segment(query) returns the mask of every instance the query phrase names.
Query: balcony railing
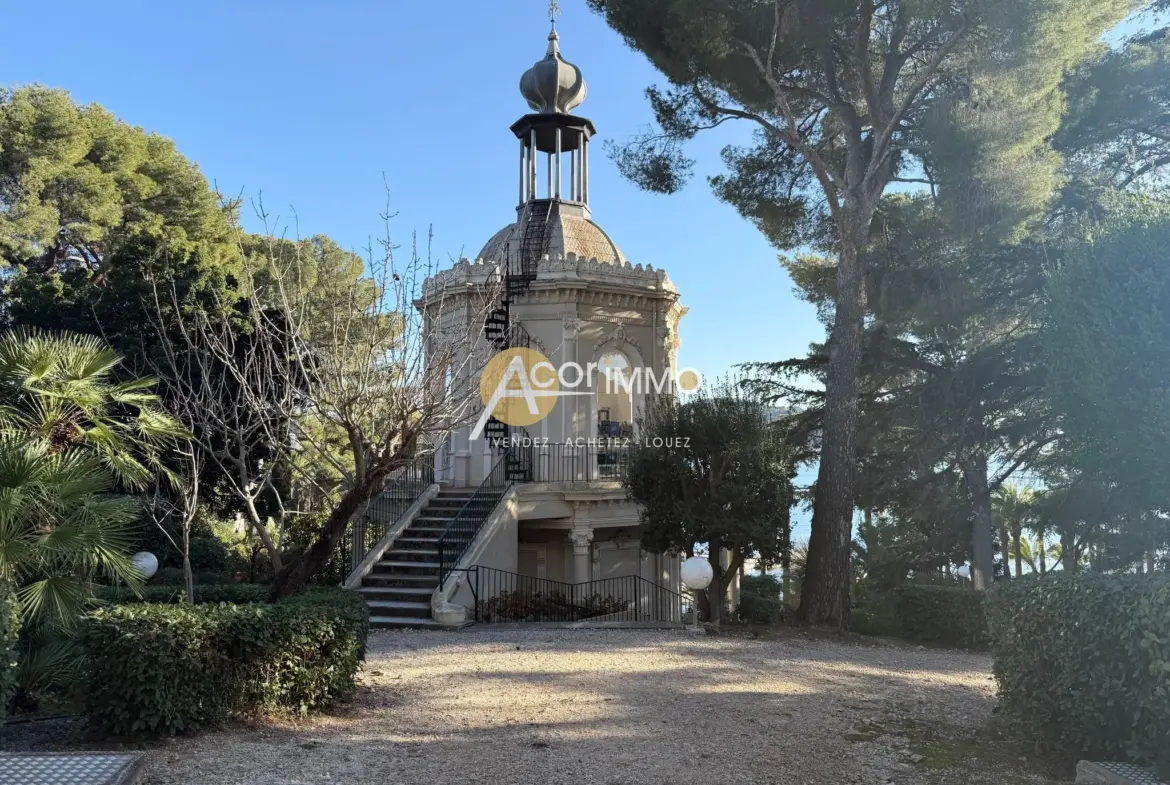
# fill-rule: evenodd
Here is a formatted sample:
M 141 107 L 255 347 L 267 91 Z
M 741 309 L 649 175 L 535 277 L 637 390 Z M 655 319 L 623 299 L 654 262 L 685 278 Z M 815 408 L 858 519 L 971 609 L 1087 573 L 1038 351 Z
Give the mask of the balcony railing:
M 630 446 L 627 440 L 595 440 L 579 443 L 544 443 L 539 439 L 516 436 L 509 441 L 510 448 L 515 454 L 524 456 L 527 465 L 531 467 L 529 482 L 622 482 L 626 476 L 630 458 Z

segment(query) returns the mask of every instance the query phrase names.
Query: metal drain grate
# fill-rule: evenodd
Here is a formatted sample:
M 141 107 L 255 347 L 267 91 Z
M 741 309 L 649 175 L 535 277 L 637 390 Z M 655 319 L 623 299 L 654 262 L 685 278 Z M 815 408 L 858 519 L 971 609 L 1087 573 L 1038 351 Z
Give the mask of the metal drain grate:
M 131 785 L 135 782 L 143 756 L 135 754 L 76 753 L 76 754 L 0 754 L 0 785 Z
M 1081 785 L 1168 785 L 1148 770 L 1132 764 L 1120 762 L 1101 762 L 1079 761 L 1077 768 L 1076 784 Z

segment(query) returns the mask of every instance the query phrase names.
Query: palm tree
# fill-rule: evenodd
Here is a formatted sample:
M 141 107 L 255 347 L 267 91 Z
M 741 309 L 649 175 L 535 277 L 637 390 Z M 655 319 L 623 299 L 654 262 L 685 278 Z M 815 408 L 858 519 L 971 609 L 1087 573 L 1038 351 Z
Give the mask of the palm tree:
M 26 691 L 51 685 L 70 673 L 76 664 L 72 634 L 93 598 L 98 581 L 124 583 L 137 590 L 143 582 L 129 555 L 137 537 L 138 501 L 117 493 L 120 488 L 139 489 L 155 474 L 171 476 L 161 461 L 166 447 L 183 429 L 158 408 L 158 398 L 148 390 L 153 380 L 118 381 L 113 377 L 121 358 L 92 337 L 58 333 L 12 331 L 0 335 L 0 580 L 15 584 L 22 621 L 22 684 Z
M 93 454 L 120 483 L 132 489 L 143 489 L 154 473 L 169 473 L 160 458 L 162 451 L 185 432 L 180 424 L 160 409 L 158 396 L 149 391 L 157 381 L 148 377 L 119 382 L 114 376 L 122 358 L 94 336 L 15 329 L 0 335 L 0 437 L 42 442 L 52 454 L 77 447 Z
M 993 494 L 992 507 L 993 517 L 1000 529 L 1003 546 L 1005 574 L 1010 574 L 1008 559 L 1010 554 L 1014 554 L 1016 578 L 1022 576 L 1023 556 L 1021 542 L 1024 528 L 1030 527 L 1035 517 L 1034 506 L 1034 495 L 1031 490 L 1010 484 L 1003 484 Z

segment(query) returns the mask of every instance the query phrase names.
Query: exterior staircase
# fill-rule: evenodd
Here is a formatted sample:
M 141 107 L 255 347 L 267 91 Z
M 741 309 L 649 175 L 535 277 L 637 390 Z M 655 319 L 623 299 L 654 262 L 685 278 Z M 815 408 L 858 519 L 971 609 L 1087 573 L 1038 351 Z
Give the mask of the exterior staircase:
M 431 597 L 439 582 L 439 562 L 438 541 L 459 512 L 473 496 L 474 488 L 441 490 L 402 533 L 363 579 L 360 589 L 370 608 L 370 623 L 372 628 L 440 628 L 439 624 L 431 619 Z

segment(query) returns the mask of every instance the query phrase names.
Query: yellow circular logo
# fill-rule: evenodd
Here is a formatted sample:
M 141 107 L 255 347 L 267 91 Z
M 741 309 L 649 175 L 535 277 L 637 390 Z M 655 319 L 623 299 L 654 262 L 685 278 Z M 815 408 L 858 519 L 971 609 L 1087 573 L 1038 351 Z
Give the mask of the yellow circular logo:
M 480 387 L 482 400 L 492 416 L 508 425 L 525 426 L 539 422 L 555 408 L 560 387 L 556 369 L 542 353 L 528 348 L 510 348 L 492 357 L 482 373 Z
M 702 378 L 700 374 L 692 369 L 685 369 L 677 375 L 676 383 L 679 390 L 684 393 L 692 393 L 698 391 L 702 383 Z

